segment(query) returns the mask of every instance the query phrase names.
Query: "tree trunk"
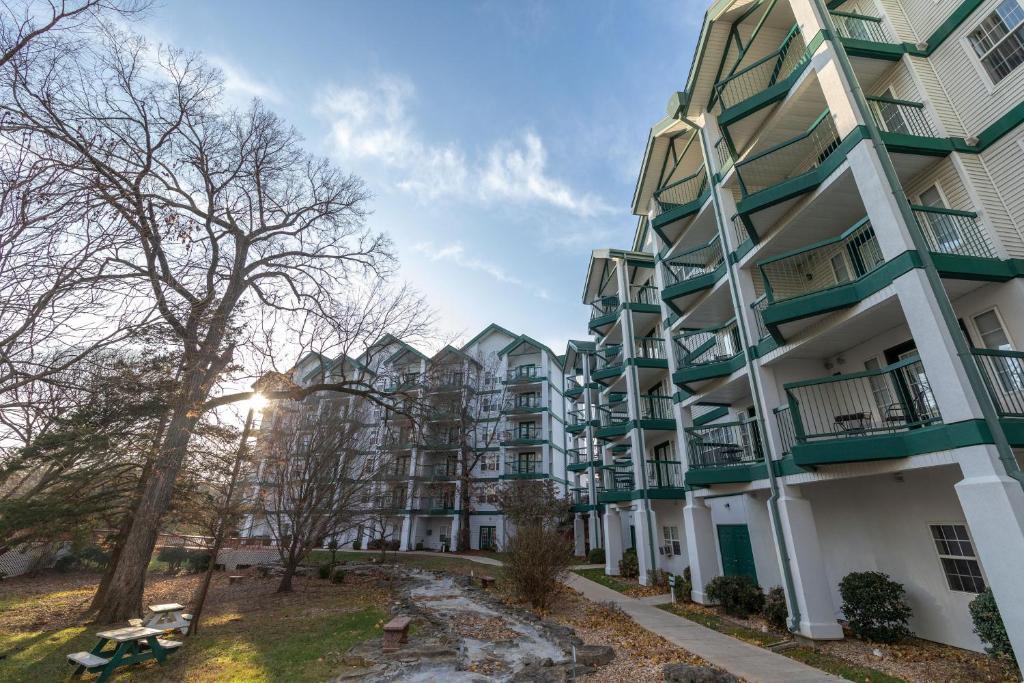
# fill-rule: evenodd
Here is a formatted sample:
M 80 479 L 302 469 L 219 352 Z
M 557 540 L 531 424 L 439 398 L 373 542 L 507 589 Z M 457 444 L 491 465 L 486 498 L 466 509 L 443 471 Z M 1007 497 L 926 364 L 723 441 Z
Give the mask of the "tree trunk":
M 291 592 L 293 590 L 292 581 L 295 571 L 295 565 L 293 562 L 289 562 L 285 567 L 282 577 L 276 592 L 281 593 Z
M 463 477 L 460 488 L 459 515 L 459 532 L 456 542 L 455 550 L 459 552 L 470 550 L 471 538 L 470 519 L 471 505 L 470 503 L 471 499 L 470 492 L 471 478 L 467 472 Z
M 152 555 L 162 518 L 170 504 L 176 479 L 186 454 L 186 450 L 199 415 L 193 410 L 198 397 L 195 392 L 176 406 L 159 456 L 132 517 L 122 552 L 110 577 L 106 594 L 97 602 L 96 623 L 116 623 L 137 617 L 141 611 L 146 571 Z

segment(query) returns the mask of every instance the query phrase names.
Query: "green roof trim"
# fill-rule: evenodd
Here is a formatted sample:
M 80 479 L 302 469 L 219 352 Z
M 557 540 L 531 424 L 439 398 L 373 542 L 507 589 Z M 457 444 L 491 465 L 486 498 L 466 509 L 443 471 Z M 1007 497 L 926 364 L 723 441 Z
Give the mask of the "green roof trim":
M 494 332 L 500 332 L 514 338 L 518 336 L 516 334 L 501 326 L 496 323 L 491 323 L 460 347 L 464 350 L 471 346 L 488 334 Z

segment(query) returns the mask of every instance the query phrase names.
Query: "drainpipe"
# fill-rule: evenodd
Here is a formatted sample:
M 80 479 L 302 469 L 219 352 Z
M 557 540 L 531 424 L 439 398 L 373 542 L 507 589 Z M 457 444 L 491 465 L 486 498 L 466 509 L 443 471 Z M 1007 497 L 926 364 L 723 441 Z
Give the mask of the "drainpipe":
M 837 34 L 829 12 L 822 0 L 811 0 L 825 29 L 826 37 L 832 44 L 845 77 L 849 84 L 854 102 L 869 133 L 890 188 L 912 240 L 915 249 L 919 255 L 929 284 L 970 385 L 981 410 L 986 425 L 991 434 L 1007 475 L 1013 478 L 1024 488 L 1024 475 L 1021 471 L 998 418 L 998 413 L 957 320 L 956 315 L 928 247 L 909 202 L 902 190 L 895 168 L 883 142 L 875 120 L 868 107 L 866 99 L 842 42 L 833 38 Z
M 794 633 L 798 631 L 801 616 L 797 599 L 790 560 L 780 518 L 778 502 L 780 494 L 769 447 L 762 411 L 758 409 L 755 417 L 757 425 L 763 437 L 761 438 L 771 494 L 768 499 L 775 534 L 779 542 L 778 546 L 787 594 L 791 599 L 788 607 L 790 616 L 788 623 L 789 630 Z M 763 405 L 760 385 L 753 366 L 753 360 L 744 313 L 739 297 L 739 289 L 733 265 L 729 263 L 725 230 L 726 223 L 716 189 L 711 193 L 716 213 L 720 241 L 726 253 L 727 274 L 729 279 L 732 300 L 743 344 L 743 350 L 752 392 L 757 406 Z M 704 129 L 683 117 L 683 121 L 699 130 L 705 159 L 711 159 L 711 149 Z

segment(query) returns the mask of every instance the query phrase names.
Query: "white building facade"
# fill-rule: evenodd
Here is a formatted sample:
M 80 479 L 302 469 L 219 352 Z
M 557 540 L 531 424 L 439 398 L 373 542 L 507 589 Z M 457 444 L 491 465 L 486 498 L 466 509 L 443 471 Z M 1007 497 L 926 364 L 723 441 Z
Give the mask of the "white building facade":
M 615 574 L 624 548 L 636 547 L 643 581 L 653 569 L 692 573 L 694 600 L 705 602 L 704 587 L 715 575 L 747 574 L 764 588 L 784 587 L 793 630 L 816 640 L 842 638 L 839 581 L 851 571 L 881 570 L 904 585 L 913 611 L 910 627 L 921 637 L 980 651 L 966 605 L 987 585 L 992 588 L 1018 657 L 1024 651 L 1024 476 L 1024 352 L 1024 170 L 1024 5 L 1020 1 L 720 0 L 707 13 L 686 85 L 651 131 L 632 207 L 639 220 L 631 249 L 594 251 L 583 300 L 592 307 L 592 345 L 574 341 L 567 356 L 569 429 L 583 451 L 570 451 L 581 526 L 600 519 L 601 533 L 586 528 L 587 543 L 606 548 L 607 573 Z

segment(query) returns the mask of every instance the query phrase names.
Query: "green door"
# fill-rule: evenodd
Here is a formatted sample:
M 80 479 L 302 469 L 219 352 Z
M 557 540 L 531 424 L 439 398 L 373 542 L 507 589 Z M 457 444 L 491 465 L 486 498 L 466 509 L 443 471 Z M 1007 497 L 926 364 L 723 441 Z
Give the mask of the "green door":
M 718 525 L 717 529 L 722 562 L 724 576 L 748 576 L 757 584 L 757 579 L 749 533 L 747 525 L 740 524 L 738 525 Z
M 495 550 L 496 532 L 496 526 L 481 526 L 479 529 L 479 550 Z

